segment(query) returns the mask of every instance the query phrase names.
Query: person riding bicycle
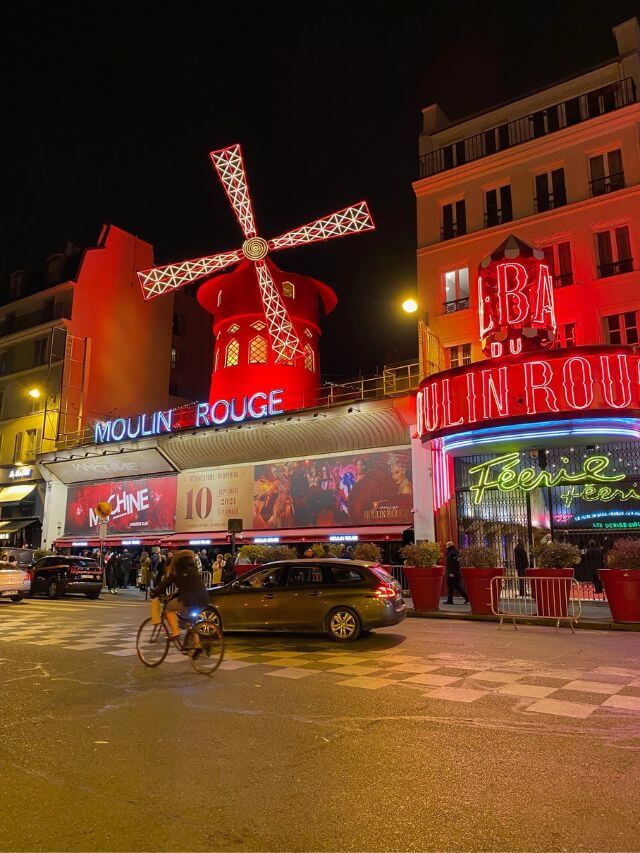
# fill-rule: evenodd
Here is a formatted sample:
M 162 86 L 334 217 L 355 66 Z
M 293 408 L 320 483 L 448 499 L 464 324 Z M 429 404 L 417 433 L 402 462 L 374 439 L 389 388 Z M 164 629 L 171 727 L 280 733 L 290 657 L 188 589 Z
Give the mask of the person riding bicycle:
M 165 609 L 165 615 L 171 631 L 169 639 L 176 639 L 180 632 L 177 613 L 183 610 L 195 610 L 199 612 L 209 606 L 209 598 L 207 590 L 197 569 L 194 552 L 188 549 L 176 551 L 160 583 L 151 590 L 151 598 L 164 594 L 168 587 L 175 584 L 178 593 L 170 598 Z

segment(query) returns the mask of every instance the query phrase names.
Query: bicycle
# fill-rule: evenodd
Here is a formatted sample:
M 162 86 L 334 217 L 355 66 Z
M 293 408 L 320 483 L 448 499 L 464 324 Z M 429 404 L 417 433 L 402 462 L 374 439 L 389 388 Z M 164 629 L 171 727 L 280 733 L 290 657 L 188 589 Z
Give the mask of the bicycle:
M 193 667 L 199 673 L 209 675 L 216 671 L 223 659 L 224 651 L 224 638 L 217 620 L 210 616 L 210 611 L 204 610 L 200 612 L 193 611 L 186 615 L 182 613 L 178 614 L 180 627 L 187 629 L 183 639 L 179 637 L 172 640 L 181 653 L 188 656 Z M 159 623 L 154 623 L 152 617 L 146 618 L 138 630 L 136 641 L 136 651 L 141 662 L 148 667 L 158 667 L 167 656 L 170 646 L 169 629 L 165 614 L 168 599 L 164 598 Z

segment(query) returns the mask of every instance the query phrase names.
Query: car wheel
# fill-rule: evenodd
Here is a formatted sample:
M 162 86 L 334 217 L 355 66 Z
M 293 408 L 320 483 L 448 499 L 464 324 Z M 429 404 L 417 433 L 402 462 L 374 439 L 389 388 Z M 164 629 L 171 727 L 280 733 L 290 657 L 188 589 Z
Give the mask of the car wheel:
M 100 594 L 99 592 L 93 592 L 89 593 L 85 593 L 86 597 L 93 600 L 97 600 L 99 598 Z
M 48 598 L 52 599 L 57 599 L 61 596 L 62 592 L 60 583 L 58 579 L 52 579 L 49 583 L 47 587 L 47 594 Z
M 334 608 L 328 615 L 327 620 L 327 632 L 330 638 L 337 642 L 351 642 L 356 640 L 360 636 L 362 629 L 361 621 L 357 613 L 349 608 L 345 607 Z
M 12 595 L 14 596 L 10 596 L 11 601 L 16 602 L 16 603 L 21 601 L 23 597 L 22 595 Z

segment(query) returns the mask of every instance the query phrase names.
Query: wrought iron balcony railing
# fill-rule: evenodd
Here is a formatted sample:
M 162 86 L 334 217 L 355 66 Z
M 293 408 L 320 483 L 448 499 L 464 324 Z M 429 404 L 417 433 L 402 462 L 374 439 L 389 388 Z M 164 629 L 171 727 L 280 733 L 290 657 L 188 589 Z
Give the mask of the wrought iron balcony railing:
M 422 179 L 516 146 L 635 103 L 637 99 L 635 81 L 628 77 L 607 85 L 490 129 L 442 147 L 421 156 L 419 160 L 419 174 Z
M 625 184 L 624 173 L 622 172 L 601 177 L 590 181 L 590 190 L 592 196 L 597 196 L 609 193 L 624 188 Z
M 534 198 L 534 208 L 536 213 L 539 213 L 558 208 L 567 204 L 566 192 L 553 194 L 552 192 L 544 196 Z
M 604 264 L 598 265 L 597 269 L 599 278 L 604 278 L 631 272 L 634 271 L 633 260 L 634 259 L 629 258 L 620 260 L 608 262 Z
M 554 285 L 556 288 L 560 288 L 574 284 L 574 280 L 573 271 L 571 271 L 561 274 L 557 274 L 553 276 Z
M 445 314 L 452 313 L 467 309 L 469 308 L 469 297 L 466 297 L 446 302 L 443 304 Z

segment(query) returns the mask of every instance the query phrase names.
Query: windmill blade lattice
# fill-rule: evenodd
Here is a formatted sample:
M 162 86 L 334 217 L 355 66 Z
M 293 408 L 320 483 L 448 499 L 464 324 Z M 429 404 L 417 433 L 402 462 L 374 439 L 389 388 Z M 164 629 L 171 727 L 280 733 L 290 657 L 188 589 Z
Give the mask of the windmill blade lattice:
M 356 204 L 286 233 L 269 241 L 269 249 L 274 250 L 322 241 L 344 236 L 351 233 L 357 233 L 375 229 L 366 201 Z

